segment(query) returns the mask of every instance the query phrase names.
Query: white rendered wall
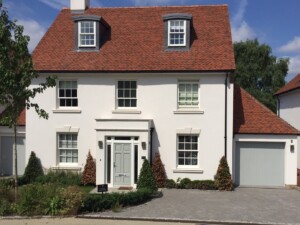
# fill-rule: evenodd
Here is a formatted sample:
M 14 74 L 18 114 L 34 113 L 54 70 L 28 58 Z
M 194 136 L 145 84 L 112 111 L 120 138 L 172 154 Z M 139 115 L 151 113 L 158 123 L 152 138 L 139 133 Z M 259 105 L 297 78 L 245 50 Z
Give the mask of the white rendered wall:
M 293 135 L 255 135 L 245 134 L 241 134 L 239 135 L 235 135 L 234 140 L 234 149 L 235 147 L 235 143 L 239 141 L 240 142 L 284 142 L 285 144 L 284 155 L 284 165 L 285 169 L 284 174 L 284 179 L 285 185 L 296 185 L 297 183 L 297 162 L 298 154 L 297 149 L 298 147 L 297 136 Z M 292 145 L 294 145 L 294 152 L 291 152 L 290 147 Z M 235 174 L 233 171 L 233 180 L 235 180 Z M 235 162 L 235 158 L 234 161 L 232 162 Z M 233 154 L 235 153 L 234 151 Z
M 71 112 L 59 112 L 56 108 L 56 88 L 47 89 L 43 94 L 36 97 L 33 102 L 36 102 L 49 113 L 49 120 L 39 119 L 32 108 L 26 112 L 27 126 L 27 157 L 30 151 L 35 151 L 40 158 L 44 167 L 50 167 L 57 166 L 57 131 L 67 127 L 74 130 L 78 130 L 79 168 L 84 165 L 89 149 L 95 158 L 98 148 L 97 144 L 99 137 L 96 133 L 96 119 L 152 119 L 154 124 L 153 143 L 153 155 L 157 150 L 161 155 L 168 178 L 173 179 L 188 177 L 192 179 L 213 179 L 217 169 L 220 158 L 224 155 L 225 85 L 225 74 L 133 74 L 51 74 L 58 75 L 59 79 L 74 79 L 78 81 L 78 98 L 79 106 L 77 111 Z M 195 169 L 178 170 L 176 164 L 176 143 L 177 132 L 186 128 L 200 129 L 199 142 L 199 167 Z M 188 80 L 195 79 L 199 80 L 200 86 L 199 92 L 200 98 L 200 111 L 191 114 L 189 113 L 177 113 L 177 88 L 178 80 Z M 116 81 L 126 79 L 132 79 L 137 80 L 138 88 L 137 92 L 138 100 L 136 113 L 119 112 L 115 106 L 115 97 Z M 233 84 L 228 84 L 228 143 L 227 154 L 230 167 L 232 160 L 232 140 Z M 42 81 L 41 77 L 31 86 Z
M 296 129 L 300 130 L 300 92 L 299 90 L 295 90 L 297 91 L 290 92 L 279 96 L 279 102 L 280 100 L 279 109 L 279 113 L 278 111 L 279 116 L 285 120 L 290 124 L 296 128 Z

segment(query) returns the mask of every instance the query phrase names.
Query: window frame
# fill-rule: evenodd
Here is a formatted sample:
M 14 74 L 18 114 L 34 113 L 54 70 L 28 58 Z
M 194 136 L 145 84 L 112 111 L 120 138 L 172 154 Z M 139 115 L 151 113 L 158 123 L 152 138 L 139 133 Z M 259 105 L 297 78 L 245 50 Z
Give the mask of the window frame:
M 59 166 L 78 166 L 79 162 L 79 158 L 78 137 L 78 133 L 72 132 L 58 132 L 57 135 L 57 161 Z M 74 148 L 60 147 L 60 135 L 71 135 L 71 138 L 74 135 L 76 135 L 76 148 Z M 72 152 L 72 157 L 71 155 L 72 161 L 72 162 L 61 162 L 61 150 L 71 150 Z M 77 162 L 73 162 L 73 158 L 74 158 L 73 153 L 74 155 L 73 151 L 77 151 Z M 66 159 L 67 159 L 67 154 L 65 155 Z M 66 140 L 68 140 L 67 137 Z M 73 142 L 73 139 L 72 140 Z
M 61 79 L 63 80 L 58 80 L 57 91 L 57 108 L 62 109 L 77 109 L 79 105 L 78 92 L 78 81 L 74 79 Z M 60 97 L 60 82 L 76 82 L 76 97 L 65 97 L 67 96 L 63 97 Z M 60 101 L 62 99 L 70 99 L 72 100 L 77 99 L 77 106 L 73 106 L 74 105 L 72 104 L 71 104 L 72 106 L 65 106 L 61 106 Z M 72 96 L 72 92 L 73 88 L 71 88 L 71 94 Z M 68 88 L 63 89 L 65 90 Z
M 96 47 L 96 21 L 90 20 L 81 20 L 83 21 L 78 21 L 78 47 L 82 47 L 91 48 L 89 47 L 93 48 Z M 92 33 L 81 33 L 81 24 L 86 22 L 90 22 L 93 23 L 93 28 L 94 32 Z M 92 35 L 90 34 L 94 35 L 94 44 L 92 45 L 85 45 L 81 43 L 81 35 Z
M 187 42 L 187 21 L 183 19 L 171 19 L 173 20 L 168 20 L 168 46 L 173 47 L 185 47 Z M 183 37 L 184 43 L 182 44 L 171 44 L 171 34 L 182 34 L 185 36 Z M 171 32 L 171 23 L 173 22 L 177 22 L 175 21 L 182 22 L 183 22 L 183 26 L 184 30 L 183 32 Z
M 199 80 L 179 80 L 177 83 L 177 108 L 180 109 L 199 109 L 200 107 L 200 84 Z M 196 105 L 192 105 L 193 101 L 191 101 L 191 105 L 180 105 L 180 84 L 191 84 L 189 85 L 197 84 L 197 92 L 198 104 Z M 193 94 L 192 92 L 192 96 L 193 98 Z M 190 91 L 193 92 L 193 90 Z M 186 100 L 185 102 L 187 102 Z
M 116 109 L 133 109 L 133 110 L 138 108 L 138 81 L 134 79 L 120 79 L 116 81 Z M 135 93 L 135 98 L 131 97 L 119 97 L 119 89 L 122 89 L 120 88 L 119 87 L 119 82 L 125 82 L 127 81 L 132 82 L 136 82 L 136 86 L 135 90 L 136 94 Z M 136 106 L 119 106 L 119 100 L 120 100 L 122 99 L 126 100 L 127 99 L 132 100 L 136 100 Z M 132 87 L 129 88 L 130 92 L 130 94 L 133 89 L 130 88 Z M 123 88 L 121 88 L 125 91 L 127 89 Z
M 197 134 L 177 134 L 176 137 L 177 138 L 176 145 L 176 162 L 177 168 L 199 168 L 199 135 Z M 188 152 L 186 151 L 193 152 L 197 152 L 197 156 L 196 158 L 197 160 L 197 164 L 195 165 L 183 165 L 179 164 L 179 152 Z M 197 139 L 197 148 L 196 150 L 190 149 L 185 149 L 179 150 L 179 145 L 183 142 L 179 142 L 179 137 L 196 137 Z M 194 143 L 191 140 L 190 144 Z M 190 158 L 192 159 L 193 157 L 191 156 Z M 185 158 L 184 156 L 183 161 Z M 185 144 L 185 142 L 182 143 Z

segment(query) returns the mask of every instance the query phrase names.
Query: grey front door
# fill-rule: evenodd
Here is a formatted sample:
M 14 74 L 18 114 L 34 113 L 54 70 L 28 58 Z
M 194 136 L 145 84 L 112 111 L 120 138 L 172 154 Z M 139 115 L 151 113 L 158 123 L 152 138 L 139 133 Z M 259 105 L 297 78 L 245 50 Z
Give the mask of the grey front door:
M 114 185 L 118 186 L 125 185 L 130 185 L 131 183 L 131 144 L 127 143 L 115 143 L 114 146 Z

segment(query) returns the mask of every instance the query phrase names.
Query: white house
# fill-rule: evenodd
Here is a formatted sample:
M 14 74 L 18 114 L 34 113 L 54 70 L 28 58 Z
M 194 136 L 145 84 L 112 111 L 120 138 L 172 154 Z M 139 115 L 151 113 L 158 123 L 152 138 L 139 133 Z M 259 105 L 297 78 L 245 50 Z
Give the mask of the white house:
M 277 114 L 286 121 L 297 129 L 300 130 L 300 100 L 299 102 L 300 96 L 300 74 L 298 74 L 289 82 L 274 95 L 277 97 Z M 300 156 L 298 159 L 298 184 L 300 187 Z M 298 136 L 298 145 L 300 145 L 300 139 Z
M 258 186 L 280 186 L 296 184 L 297 151 L 291 151 L 292 145 L 295 150 L 298 131 L 267 110 L 239 87 L 234 87 L 233 78 L 235 67 L 227 5 L 162 7 L 90 8 L 87 1 L 72 0 L 70 9 L 63 9 L 33 52 L 33 62 L 41 77 L 33 81 L 32 88 L 50 75 L 56 75 L 58 79 L 56 88 L 49 89 L 35 99 L 41 107 L 49 113 L 49 120 L 40 120 L 32 109 L 26 112 L 27 126 L 26 154 L 28 159 L 31 150 L 36 152 L 44 167 L 49 168 L 80 170 L 84 165 L 89 149 L 96 160 L 97 172 L 97 184 L 107 183 L 110 187 L 135 186 L 144 158 L 151 160 L 155 152 L 159 152 L 165 167 L 168 178 L 213 179 L 221 156 L 226 155 L 234 179 L 237 185 Z M 253 114 L 256 120 L 242 120 L 246 113 Z M 244 111 L 248 107 L 255 112 Z M 271 118 L 271 126 L 266 118 Z M 234 109 L 238 114 L 238 121 Z

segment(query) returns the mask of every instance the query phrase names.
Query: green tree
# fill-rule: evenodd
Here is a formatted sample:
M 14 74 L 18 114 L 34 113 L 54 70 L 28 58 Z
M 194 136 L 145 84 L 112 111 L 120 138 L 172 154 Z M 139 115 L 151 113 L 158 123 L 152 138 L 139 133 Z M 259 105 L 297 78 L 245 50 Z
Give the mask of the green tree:
M 36 156 L 35 152 L 32 151 L 27 165 L 25 169 L 24 176 L 23 174 L 23 179 L 22 179 L 24 183 L 30 183 L 34 182 L 37 178 L 44 175 L 44 174 L 40 159 Z
M 18 175 L 17 171 L 17 146 L 16 142 L 17 136 L 17 128 L 18 116 L 23 109 L 33 107 L 39 116 L 48 119 L 48 114 L 35 103 L 31 101 L 37 94 L 42 92 L 49 87 L 54 87 L 56 83 L 54 77 L 47 77 L 45 82 L 33 88 L 30 88 L 31 81 L 39 76 L 34 70 L 32 59 L 27 47 L 30 37 L 23 34 L 23 27 L 16 24 L 16 21 L 10 21 L 7 10 L 0 8 L 0 104 L 6 107 L 6 109 L 0 119 L 1 124 L 9 125 L 8 126 L 14 129 L 14 150 L 15 172 L 15 192 L 17 195 L 17 179 Z
M 152 170 L 148 160 L 146 159 L 145 158 L 139 175 L 139 177 L 137 183 L 137 189 L 148 189 L 154 192 L 158 190 L 156 182 L 155 177 Z
M 234 43 L 234 51 L 235 55 L 236 69 L 235 82 L 247 91 L 257 99 L 273 111 L 276 112 L 276 101 L 273 96 L 281 87 L 285 85 L 285 78 L 288 71 L 288 67 L 289 59 L 284 59 L 278 58 L 272 54 L 272 50 L 270 46 L 265 44 L 260 44 L 257 39 L 253 40 L 248 40 L 244 42 L 238 42 Z

